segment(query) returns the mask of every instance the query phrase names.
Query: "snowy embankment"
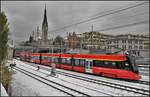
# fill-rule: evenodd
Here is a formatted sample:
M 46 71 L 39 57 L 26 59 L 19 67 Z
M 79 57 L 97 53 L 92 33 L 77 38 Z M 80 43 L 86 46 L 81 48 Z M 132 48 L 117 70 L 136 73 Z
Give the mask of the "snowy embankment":
M 46 76 L 50 74 L 49 72 L 44 70 L 39 70 L 41 71 L 40 73 L 37 69 L 36 71 L 37 68 L 27 65 L 26 64 L 21 62 L 22 61 L 16 61 L 17 64 L 18 62 L 17 66 L 25 70 L 29 70 L 28 71 L 41 76 L 46 78 L 47 79 L 58 83 L 66 86 L 71 88 L 85 93 L 86 94 L 92 95 L 93 96 L 97 96 L 101 95 L 101 96 L 116 95 L 114 94 L 108 94 L 107 91 L 103 91 L 102 87 L 101 90 L 97 90 L 93 88 L 93 91 L 91 88 L 87 88 L 90 86 L 84 85 L 85 84 L 84 83 L 79 84 L 76 80 L 75 82 L 75 78 L 73 81 L 71 78 L 67 78 L 66 76 L 58 75 L 59 76 L 58 78 L 49 76 Z M 90 84 L 89 82 L 88 85 Z M 82 85 L 80 84 L 84 84 Z M 42 72 L 44 73 L 41 73 Z
M 130 92 L 129 94 L 129 92 L 117 90 L 112 88 L 101 85 L 99 85 L 83 81 L 76 79 L 71 78 L 66 76 L 59 75 L 59 78 L 49 77 L 48 79 L 52 80 L 56 82 L 58 82 L 62 84 L 66 84 L 64 85 L 72 87 L 74 88 L 85 92 L 88 93 L 90 92 L 90 95 L 94 96 L 101 95 L 105 95 L 106 97 L 106 94 L 114 95 L 115 96 L 119 95 L 124 96 L 122 95 L 127 96 L 131 95 L 133 96 L 137 95 L 136 96 L 138 95 Z M 23 62 L 16 60 L 15 60 L 20 67 L 25 69 L 31 72 L 35 73 L 39 75 L 45 76 L 45 74 L 49 74 L 49 72 L 44 70 L 40 70 L 40 72 L 35 69 L 38 69 L 32 66 L 30 66 Z M 94 90 L 96 91 L 92 91 L 91 91 L 88 89 L 82 87 L 89 87 L 93 89 Z M 46 73 L 43 75 L 39 72 Z M 86 76 L 88 76 L 87 74 Z M 97 76 L 96 78 L 98 78 Z M 110 81 L 112 81 L 111 79 Z M 97 91 L 95 90 L 99 90 Z
M 12 73 L 13 74 L 12 77 L 13 78 L 12 81 L 11 86 L 12 86 L 11 90 L 12 92 L 12 96 L 65 96 L 67 95 L 57 90 L 42 83 L 24 74 L 19 72 L 20 71 L 13 70 Z
M 1 87 L 0 94 L 2 96 L 8 96 L 8 95 L 5 89 L 1 83 Z

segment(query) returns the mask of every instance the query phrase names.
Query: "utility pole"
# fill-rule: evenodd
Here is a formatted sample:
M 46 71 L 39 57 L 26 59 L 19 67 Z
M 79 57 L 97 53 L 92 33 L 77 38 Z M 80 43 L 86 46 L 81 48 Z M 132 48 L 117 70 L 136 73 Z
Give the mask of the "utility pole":
M 51 52 L 53 56 L 53 38 L 52 39 L 52 48 L 51 46 L 52 52 Z M 52 58 L 52 64 L 53 62 L 53 57 Z
M 61 48 L 60 51 L 61 49 L 60 53 L 62 53 L 62 41 L 61 39 L 60 48 Z
M 92 33 L 93 31 L 93 24 L 92 26 Z
M 34 41 L 34 29 L 32 33 L 33 39 Z
M 92 39 L 93 41 L 93 24 L 91 27 L 92 31 L 91 32 L 91 49 L 93 45 L 92 41 L 93 43 Z
M 80 49 L 82 49 L 82 43 L 83 39 L 82 34 L 80 34 Z
M 35 35 L 34 33 L 35 40 L 36 42 L 36 33 L 37 35 L 36 31 L 36 27 L 35 30 Z

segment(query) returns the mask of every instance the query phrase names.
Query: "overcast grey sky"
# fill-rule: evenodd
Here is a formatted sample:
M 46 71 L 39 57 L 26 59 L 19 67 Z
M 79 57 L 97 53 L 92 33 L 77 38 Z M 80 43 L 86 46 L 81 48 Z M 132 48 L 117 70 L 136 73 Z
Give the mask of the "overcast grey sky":
M 122 8 L 134 5 L 141 3 L 146 1 L 2 1 L 1 6 L 2 4 L 2 10 L 6 13 L 8 20 L 10 29 L 10 33 L 12 33 L 12 37 L 15 42 L 17 41 L 21 41 L 28 40 L 29 35 L 31 34 L 33 30 L 35 30 L 38 25 L 41 33 L 41 23 L 42 25 L 45 3 L 46 5 L 47 10 L 48 28 L 49 38 L 53 37 L 57 35 L 62 35 L 64 38 L 67 34 L 67 32 L 72 32 L 74 31 L 78 33 L 82 33 L 87 31 L 91 31 L 91 26 L 93 23 L 94 29 L 94 30 L 98 30 L 105 29 L 117 26 L 135 23 L 138 22 L 145 21 L 149 20 L 149 3 L 144 4 L 140 6 L 130 9 L 117 13 L 113 14 L 87 22 L 81 24 L 75 25 L 65 29 L 53 32 L 52 30 L 58 29 L 65 26 L 84 20 L 88 19 L 89 17 L 93 17 L 104 14 L 109 13 L 106 11 L 113 10 L 117 10 L 120 8 Z M 117 29 L 100 31 L 100 32 L 108 34 L 114 34 L 137 33 L 149 33 L 149 23 L 143 23 L 145 24 L 138 25 L 122 28 Z

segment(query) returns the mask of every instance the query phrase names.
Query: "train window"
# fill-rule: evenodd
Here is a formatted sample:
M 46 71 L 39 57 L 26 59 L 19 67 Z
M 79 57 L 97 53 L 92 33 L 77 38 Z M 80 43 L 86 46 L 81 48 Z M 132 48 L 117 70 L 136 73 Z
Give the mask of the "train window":
M 121 61 L 117 61 L 116 63 L 116 67 L 119 69 L 123 68 L 122 67 L 121 63 L 122 65 L 122 62 Z
M 75 59 L 75 66 L 79 66 L 79 59 Z
M 54 58 L 52 56 L 51 61 L 52 62 L 54 62 Z
M 32 60 L 38 60 L 39 58 L 39 56 L 32 56 Z
M 59 59 L 58 58 L 54 58 L 54 62 L 57 63 L 59 62 Z
M 71 59 L 66 59 L 66 63 L 69 64 L 71 64 Z
M 105 67 L 114 68 L 118 67 L 116 66 L 116 62 L 106 61 L 104 61 L 104 63 Z
M 48 61 L 51 62 L 52 62 L 52 58 L 50 57 L 48 57 Z
M 129 63 L 125 61 L 122 61 L 120 64 L 121 67 L 119 68 L 127 70 L 131 70 L 130 67 Z
M 117 63 L 115 62 L 111 62 L 111 66 L 115 68 L 117 68 Z
M 130 70 L 129 63 L 128 62 L 124 62 L 123 66 L 124 64 L 124 69 L 126 70 Z
M 47 60 L 49 58 L 46 56 L 42 56 L 42 60 Z
M 98 67 L 102 66 L 102 68 L 104 64 L 103 61 L 98 60 L 94 60 L 93 62 L 93 66 L 97 66 Z
M 93 63 L 94 66 L 101 67 L 105 67 L 108 68 L 106 67 L 111 68 L 117 68 L 118 66 L 117 67 L 117 62 L 107 61 L 94 60 Z
M 80 59 L 80 66 L 84 66 L 85 62 L 85 59 Z
M 32 60 L 35 60 L 39 58 L 38 56 L 32 56 Z
M 61 63 L 65 64 L 66 63 L 66 59 L 64 58 L 62 58 L 61 61 Z
M 53 58 L 53 62 L 55 63 L 55 58 Z

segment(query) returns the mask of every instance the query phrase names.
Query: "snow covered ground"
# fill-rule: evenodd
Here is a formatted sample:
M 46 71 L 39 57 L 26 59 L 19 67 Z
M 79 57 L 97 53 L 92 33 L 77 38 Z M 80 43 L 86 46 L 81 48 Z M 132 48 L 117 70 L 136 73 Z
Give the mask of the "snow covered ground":
M 11 83 L 12 89 L 11 87 L 12 95 L 13 96 L 65 96 L 67 95 L 57 90 L 42 83 L 24 74 L 19 72 L 20 71 L 13 70 L 12 73 L 13 74 L 12 77 L 13 78 Z
M 133 95 L 131 96 L 136 96 L 138 95 L 130 92 L 122 91 L 115 89 L 110 88 L 102 85 L 99 85 L 87 82 L 72 78 L 65 76 L 56 74 L 58 75 L 58 78 L 52 77 L 51 76 L 47 77 L 46 76 L 46 74 L 50 74 L 49 73 L 49 72 L 44 70 L 40 70 L 40 72 L 36 70 L 37 68 L 30 66 L 23 62 L 22 61 L 14 60 L 20 68 L 24 69 L 37 74 L 46 78 L 65 85 L 72 88 L 80 90 L 93 96 L 108 96 L 110 93 L 110 95 L 119 96 L 128 96 Z M 12 88 L 13 91 L 12 95 L 15 96 L 65 96 L 67 95 L 61 92 L 38 81 L 33 79 L 32 78 L 25 75 L 17 71 L 14 71 L 13 75 Z M 117 83 L 122 81 L 111 80 L 113 79 L 111 79 L 103 78 L 104 81 L 104 79 L 106 80 L 115 82 Z M 149 86 L 142 86 L 138 84 L 137 85 L 136 87 L 146 88 L 149 89 Z M 119 84 L 134 85 L 129 82 L 124 82 L 126 83 L 121 83 Z M 98 77 L 90 75 L 86 75 L 86 76 L 95 78 L 99 78 Z M 65 72 L 74 73 L 79 74 L 79 73 L 68 71 Z M 43 67 L 51 69 L 50 68 L 50 67 L 43 66 Z M 86 74 L 81 74 L 80 72 L 80 75 L 84 75 Z M 88 86 L 91 89 L 87 89 Z M 99 79 L 102 79 L 100 76 Z M 89 90 L 92 89 L 93 89 L 93 91 Z M 44 72 L 45 74 L 43 74 Z
M 26 75 L 17 71 L 15 71 L 14 70 L 15 74 L 13 74 L 12 89 L 12 96 L 64 96 L 67 95 L 57 90 L 42 83 L 30 77 L 29 77 Z
M 139 67 L 140 74 L 145 76 L 149 76 L 149 67 Z
M 106 92 L 107 94 L 107 92 L 102 90 L 98 92 L 96 90 L 95 92 L 96 88 L 95 90 L 92 91 L 86 88 L 88 87 L 86 87 L 87 85 L 86 83 L 86 86 L 84 83 L 80 83 L 84 85 L 81 86 L 83 87 L 79 86 L 78 82 L 79 83 L 78 81 L 75 81 L 75 78 L 73 81 L 70 77 L 69 79 L 65 76 L 63 76 L 59 75 L 59 78 L 57 78 L 49 76 L 48 77 L 46 76 L 50 73 L 49 72 L 44 70 L 40 70 L 40 71 L 46 73 L 44 74 L 43 74 L 36 70 L 37 68 L 24 64 L 21 62 L 17 61 L 15 62 L 19 64 L 16 65 L 23 69 L 27 70 L 33 73 L 37 74 L 46 78 L 53 81 L 64 85 L 71 88 L 82 91 L 83 92 L 84 90 L 84 92 L 94 96 L 100 96 L 98 95 L 104 96 L 108 96 L 108 95 L 104 93 Z M 31 68 L 35 70 L 28 69 Z M 85 88 L 83 88 L 84 86 Z M 49 95 L 48 93 L 47 95 Z M 27 67 L 29 68 L 26 68 Z M 89 85 L 89 82 L 88 84 Z
M 8 95 L 5 89 L 1 83 L 0 95 L 1 96 L 8 96 Z

